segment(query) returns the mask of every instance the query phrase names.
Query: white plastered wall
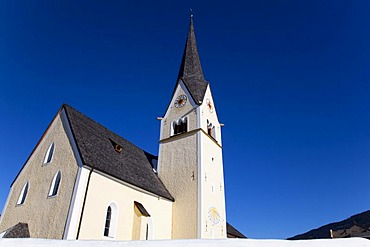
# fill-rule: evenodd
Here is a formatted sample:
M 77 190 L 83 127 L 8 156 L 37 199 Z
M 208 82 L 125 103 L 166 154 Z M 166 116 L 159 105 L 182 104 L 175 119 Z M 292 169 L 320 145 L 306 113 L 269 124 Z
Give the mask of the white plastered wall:
M 207 134 L 207 120 L 212 123 L 215 127 L 216 131 L 216 140 L 218 145 L 222 146 L 221 127 L 218 118 L 215 106 L 211 92 L 210 86 L 208 85 L 202 105 L 200 107 L 200 114 L 201 112 L 200 119 L 200 126 L 198 127 L 202 128 Z M 209 101 L 212 107 L 212 112 L 209 108 L 207 104 L 208 100 Z
M 134 209 L 134 201 L 140 202 L 146 209 L 151 216 L 152 226 L 151 239 L 171 239 L 172 219 L 172 202 L 154 195 L 139 190 L 117 181 L 109 177 L 98 172 L 93 171 L 91 175 L 80 229 L 79 239 L 99 239 L 132 240 L 134 231 L 133 227 L 135 214 Z M 116 230 L 112 237 L 103 237 L 105 222 L 107 208 L 113 201 L 117 206 L 118 214 Z M 145 233 L 146 227 L 141 226 L 140 239 L 145 239 Z M 148 219 L 142 215 L 141 223 L 145 225 Z
M 217 116 L 215 107 L 210 89 L 210 87 L 208 86 L 203 103 L 200 107 L 200 127 L 205 131 L 200 133 L 200 141 L 201 145 L 200 156 L 201 169 L 200 180 L 201 181 L 200 196 L 201 219 L 199 223 L 201 226 L 201 238 L 226 238 L 226 218 L 225 201 L 224 186 L 223 165 L 221 140 L 221 127 Z M 216 224 L 210 220 L 208 212 L 211 207 L 216 208 L 220 219 L 220 221 Z M 207 134 L 207 120 L 215 126 L 216 134 L 216 138 L 214 139 Z M 207 103 L 211 103 L 211 110 Z

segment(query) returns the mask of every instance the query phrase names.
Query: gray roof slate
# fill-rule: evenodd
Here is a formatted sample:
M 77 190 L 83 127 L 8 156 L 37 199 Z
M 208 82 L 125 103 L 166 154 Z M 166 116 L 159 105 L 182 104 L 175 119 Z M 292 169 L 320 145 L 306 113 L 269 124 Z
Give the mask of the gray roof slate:
M 6 230 L 4 235 L 3 238 L 30 238 L 30 235 L 28 225 L 27 223 L 23 223 L 19 222 L 19 223 L 10 228 Z
M 227 234 L 232 236 L 236 238 L 248 238 L 245 235 L 240 232 L 230 224 L 227 221 Z
M 134 200 L 134 204 L 143 216 L 148 217 L 150 217 L 150 215 L 143 205 L 139 202 L 135 201 Z
M 181 79 L 187 88 L 196 104 L 200 105 L 204 97 L 207 87 L 209 83 L 205 80 L 202 69 L 198 52 L 193 22 L 193 18 L 191 16 L 190 21 L 190 25 L 181 64 L 177 80 L 178 83 Z
M 174 199 L 165 187 L 155 172 L 153 171 L 152 160 L 157 160 L 157 156 L 152 155 L 144 151 L 125 139 L 116 134 L 68 105 L 64 104 L 62 107 L 64 108 L 78 149 L 82 160 L 83 164 L 123 181 L 164 198 L 174 201 Z M 116 151 L 114 143 L 123 148 L 121 152 Z

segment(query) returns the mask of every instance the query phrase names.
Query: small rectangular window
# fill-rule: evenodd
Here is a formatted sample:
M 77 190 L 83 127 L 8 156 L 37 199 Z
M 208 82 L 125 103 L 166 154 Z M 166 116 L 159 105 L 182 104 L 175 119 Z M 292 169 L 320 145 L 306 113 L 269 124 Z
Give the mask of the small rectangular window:
M 111 143 L 114 148 L 115 151 L 120 154 L 122 152 L 123 148 L 123 147 L 111 139 L 109 137 L 109 139 Z

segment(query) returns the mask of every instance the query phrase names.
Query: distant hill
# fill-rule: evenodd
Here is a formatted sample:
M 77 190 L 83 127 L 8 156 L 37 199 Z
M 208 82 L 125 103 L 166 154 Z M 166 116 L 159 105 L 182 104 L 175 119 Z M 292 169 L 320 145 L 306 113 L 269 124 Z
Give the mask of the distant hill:
M 334 231 L 351 228 L 354 224 L 356 224 L 366 229 L 370 229 L 370 210 L 364 212 L 351 216 L 351 217 L 339 222 L 331 223 L 309 231 L 305 233 L 297 235 L 287 239 L 290 240 L 314 239 L 316 239 L 330 238 L 330 229 Z

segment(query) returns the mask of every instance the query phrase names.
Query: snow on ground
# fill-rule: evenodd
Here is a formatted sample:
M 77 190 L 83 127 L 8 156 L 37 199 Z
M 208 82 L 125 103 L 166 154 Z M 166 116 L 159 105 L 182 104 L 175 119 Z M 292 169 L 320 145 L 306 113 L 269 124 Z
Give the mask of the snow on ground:
M 281 240 L 260 240 L 244 239 L 200 240 L 165 240 L 143 241 L 107 241 L 85 240 L 57 240 L 35 239 L 0 239 L 0 247 L 44 247 L 48 246 L 59 247 L 189 247 L 187 246 L 196 247 L 204 247 L 208 246 L 221 247 L 295 247 L 370 247 L 370 240 L 359 238 L 349 238 L 345 239 L 336 239 L 314 240 L 299 240 L 295 241 Z

